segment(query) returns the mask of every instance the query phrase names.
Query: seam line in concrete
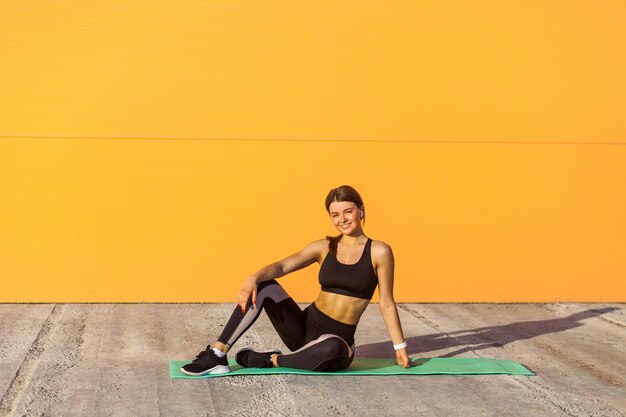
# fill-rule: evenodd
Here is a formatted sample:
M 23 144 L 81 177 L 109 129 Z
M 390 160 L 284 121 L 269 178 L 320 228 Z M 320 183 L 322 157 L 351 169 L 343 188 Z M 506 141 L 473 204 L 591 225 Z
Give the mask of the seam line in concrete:
M 59 324 L 59 318 L 62 314 L 64 309 L 62 305 L 56 304 L 44 322 L 37 336 L 33 342 L 24 359 L 0 402 L 0 414 L 4 416 L 13 416 L 21 401 L 23 395 L 30 383 L 40 360 L 51 338 Z
M 622 328 L 626 328 L 626 324 L 623 323 L 619 321 L 606 317 L 605 317 L 602 315 L 597 316 L 597 317 L 606 322 Z

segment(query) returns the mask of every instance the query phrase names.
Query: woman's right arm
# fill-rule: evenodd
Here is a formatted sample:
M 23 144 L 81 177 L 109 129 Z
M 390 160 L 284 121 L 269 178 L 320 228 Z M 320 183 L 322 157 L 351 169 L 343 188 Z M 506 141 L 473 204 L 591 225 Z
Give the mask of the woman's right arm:
M 258 271 L 247 278 L 239 292 L 239 303 L 243 312 L 250 297 L 252 297 L 252 301 L 256 306 L 257 287 L 258 283 L 278 278 L 290 273 L 306 267 L 315 262 L 319 262 L 323 252 L 328 246 L 327 239 L 320 239 L 310 244 L 300 251 L 281 260 L 268 265 L 262 268 Z

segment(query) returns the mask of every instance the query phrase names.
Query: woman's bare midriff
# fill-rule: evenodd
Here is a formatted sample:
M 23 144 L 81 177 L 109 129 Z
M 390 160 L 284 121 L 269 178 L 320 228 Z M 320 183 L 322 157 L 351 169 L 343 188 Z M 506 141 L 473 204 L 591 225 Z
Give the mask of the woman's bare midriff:
M 321 291 L 315 302 L 316 307 L 323 313 L 332 318 L 343 323 L 354 325 L 358 324 L 361 316 L 369 304 L 370 300 Z

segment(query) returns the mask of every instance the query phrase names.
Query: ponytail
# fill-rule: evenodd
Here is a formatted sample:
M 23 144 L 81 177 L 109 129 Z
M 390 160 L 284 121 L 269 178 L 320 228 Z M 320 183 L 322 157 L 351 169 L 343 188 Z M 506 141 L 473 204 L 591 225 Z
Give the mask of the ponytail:
M 329 253 L 336 257 L 337 253 L 337 247 L 340 240 L 342 239 L 343 235 L 339 235 L 337 236 L 332 237 L 330 236 L 326 236 L 326 238 L 329 242 Z

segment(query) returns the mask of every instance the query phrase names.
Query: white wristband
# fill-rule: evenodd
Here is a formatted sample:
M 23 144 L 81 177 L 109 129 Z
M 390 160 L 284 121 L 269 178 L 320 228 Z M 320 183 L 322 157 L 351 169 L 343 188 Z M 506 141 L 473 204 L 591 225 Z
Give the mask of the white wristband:
M 401 343 L 393 346 L 396 351 L 407 347 L 407 345 L 406 341 L 404 341 Z

